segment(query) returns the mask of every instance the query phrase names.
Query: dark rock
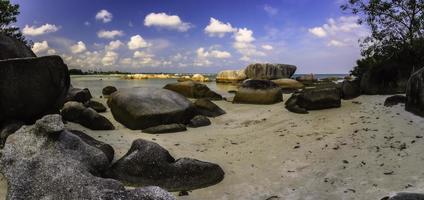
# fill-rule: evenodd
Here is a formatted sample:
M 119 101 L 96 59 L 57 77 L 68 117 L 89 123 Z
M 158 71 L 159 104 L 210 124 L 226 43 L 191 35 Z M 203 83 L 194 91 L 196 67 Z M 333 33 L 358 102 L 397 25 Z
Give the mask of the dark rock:
M 280 87 L 276 84 L 270 81 L 266 80 L 245 80 L 235 95 L 233 102 L 236 103 L 260 104 L 272 104 L 277 103 L 282 101 L 282 92 Z
M 98 113 L 105 112 L 106 112 L 107 108 L 101 103 L 96 101 L 90 100 L 85 103 L 84 104 L 85 107 L 91 108 L 98 112 Z
M 395 106 L 395 105 L 400 104 L 402 104 L 400 103 L 405 104 L 407 100 L 406 96 L 400 95 L 393 95 L 395 96 L 391 96 L 387 98 L 386 99 L 384 103 L 384 106 L 389 107 Z
M 176 160 L 171 156 L 167 150 L 155 143 L 139 139 L 134 141 L 128 153 L 115 163 L 106 173 L 107 176 L 127 183 L 134 186 L 141 185 L 155 185 L 166 189 L 170 191 L 186 191 L 205 187 L 219 183 L 224 177 L 224 172 L 221 167 L 215 164 L 188 158 L 183 158 Z
M 18 120 L 27 123 L 32 123 L 46 114 L 57 113 L 62 106 L 70 84 L 70 80 L 67 67 L 59 56 L 46 56 L 48 57 L 32 58 L 12 59 L 0 61 L 0 111 L 0 121 L 5 120 Z
M 308 114 L 308 111 L 304 108 L 303 108 L 298 105 L 297 104 L 298 99 L 297 99 L 299 95 L 298 93 L 295 93 L 287 100 L 285 104 L 285 108 L 291 112 L 299 114 Z
M 133 88 L 131 89 L 119 90 L 111 95 L 108 104 L 115 119 L 127 127 L 134 130 L 141 130 L 150 127 L 166 124 L 178 123 L 187 124 L 191 118 L 195 115 L 195 109 L 193 103 L 183 96 L 179 94 L 169 90 L 153 88 Z
M 197 113 L 210 117 L 216 117 L 224 114 L 227 113 L 223 110 L 221 108 L 211 101 L 207 99 L 197 99 L 194 103 L 194 105 L 197 111 Z
M 308 110 L 317 110 L 331 108 L 337 108 L 341 106 L 341 98 L 340 91 L 338 88 L 332 87 L 327 87 L 329 88 L 323 87 L 325 88 L 308 88 L 303 90 L 300 94 L 297 99 L 297 105 Z
M 27 46 L 22 42 L 6 35 L 2 33 L 0 33 L 0 50 L 1 48 L 0 55 L 0 60 L 4 60 L 12 58 L 19 58 L 36 57 L 36 56 L 28 46 Z
M 369 70 L 363 74 L 361 80 L 360 84 L 361 90 L 363 94 L 374 95 L 378 94 L 385 95 L 392 94 L 405 93 L 407 83 L 410 76 L 411 72 L 402 66 L 394 64 L 389 64 L 383 67 L 374 67 Z
M 107 169 L 109 165 L 109 161 L 106 155 L 100 150 L 86 143 L 79 137 L 64 129 L 64 126 L 59 115 L 51 115 L 43 117 L 32 126 L 26 126 L 20 129 L 7 140 L 4 149 L 0 151 L 1 155 L 0 160 L 0 171 L 7 180 L 8 184 L 7 199 L 83 199 L 92 200 L 99 199 L 118 200 L 122 199 L 135 200 L 143 199 L 150 200 L 171 200 L 176 199 L 171 194 L 157 187 L 137 188 L 133 190 L 126 190 L 124 186 L 119 181 L 97 177 L 101 172 Z
M 83 104 L 78 102 L 71 101 L 66 103 L 65 104 L 62 110 L 61 114 L 63 117 L 63 119 L 69 121 L 77 123 L 82 125 L 93 130 L 112 130 L 115 128 L 112 124 L 108 119 L 101 115 L 91 108 L 86 108 Z
M 297 68 L 296 66 L 291 65 L 281 64 L 258 63 L 254 64 L 248 65 L 245 71 L 246 74 L 249 79 L 261 79 L 268 80 L 284 78 L 290 78 L 295 72 Z
M 389 196 L 383 198 L 380 200 L 424 200 L 424 194 L 416 193 L 398 193 L 394 195 L 389 197 Z
M 407 99 L 405 107 L 406 110 L 420 116 L 424 117 L 424 67 L 413 74 L 410 78 L 408 82 L 408 84 L 406 92 L 406 97 Z
M 188 98 L 194 98 L 198 99 L 200 98 L 204 98 L 212 100 L 222 100 L 222 96 L 213 91 L 211 91 L 206 85 L 199 83 L 198 83 L 191 81 L 184 81 L 186 82 L 171 83 L 166 85 L 164 88 L 178 93 Z
M 202 115 L 198 115 L 196 116 L 192 119 L 190 120 L 189 127 L 195 128 L 199 127 L 208 126 L 211 124 L 211 121 L 206 117 Z
M 81 139 L 87 144 L 91 146 L 95 147 L 101 150 L 107 157 L 110 163 L 113 161 L 114 155 L 114 150 L 112 146 L 103 142 L 97 140 L 81 131 L 75 130 L 70 130 L 71 133 L 77 136 Z
M 247 79 L 247 77 L 245 73 L 245 70 L 225 70 L 219 72 L 216 77 L 216 82 L 219 83 L 238 83 L 243 81 Z
M 88 88 L 80 89 L 82 88 L 75 88 L 71 86 L 69 89 L 68 93 L 66 97 L 66 102 L 70 101 L 74 101 L 82 103 L 89 102 L 92 97 L 92 96 Z
M 112 86 L 107 86 L 102 89 L 102 94 L 105 95 L 110 95 L 115 92 L 117 91 L 116 87 Z
M 2 149 L 3 148 L 6 141 L 9 136 L 14 133 L 24 125 L 24 123 L 20 121 L 12 120 L 13 121 L 9 121 L 3 122 L 0 126 L 0 149 Z
M 342 98 L 346 100 L 354 99 L 355 98 L 361 95 L 361 93 L 360 84 L 358 80 L 354 80 L 352 81 L 348 80 L 344 80 L 342 84 L 341 85 Z
M 142 130 L 142 132 L 147 133 L 153 134 L 170 133 L 180 132 L 185 131 L 187 130 L 185 125 L 183 124 L 163 124 L 165 125 L 160 125 L 152 127 L 147 128 Z

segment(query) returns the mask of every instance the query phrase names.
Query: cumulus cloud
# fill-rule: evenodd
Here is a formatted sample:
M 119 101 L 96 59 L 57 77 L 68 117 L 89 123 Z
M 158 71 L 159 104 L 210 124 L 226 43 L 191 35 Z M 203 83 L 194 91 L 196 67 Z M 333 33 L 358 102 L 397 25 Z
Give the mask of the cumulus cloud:
M 101 61 L 104 66 L 112 66 L 116 63 L 119 58 L 119 56 L 116 52 L 112 51 L 107 51 Z
M 112 21 L 113 15 L 108 11 L 104 9 L 101 10 L 96 14 L 95 19 L 99 21 L 102 21 L 103 23 L 107 23 L 111 21 Z
M 277 15 L 279 11 L 278 9 L 266 4 L 263 8 L 266 13 L 271 16 Z
M 368 29 L 358 23 L 358 16 L 343 16 L 337 19 L 331 18 L 327 19 L 327 23 L 322 25 L 323 26 L 316 27 L 309 29 L 310 33 L 317 37 L 325 39 L 327 42 L 327 46 L 335 47 L 339 47 L 357 45 L 357 39 L 367 36 L 369 33 Z
M 262 45 L 261 47 L 266 50 L 273 50 L 273 46 L 269 45 Z
M 232 27 L 233 26 L 229 23 L 224 23 L 214 18 L 210 18 L 210 22 L 208 26 L 204 29 L 205 33 L 212 37 L 216 36 L 219 37 L 224 37 L 226 33 L 230 33 L 236 31 L 236 29 Z
M 134 50 L 142 48 L 148 47 L 151 45 L 145 41 L 140 35 L 134 35 L 136 36 L 132 36 L 130 40 L 127 44 L 127 45 L 130 50 Z
M 116 37 L 121 36 L 125 33 L 123 31 L 119 30 L 109 30 L 111 31 L 103 30 L 99 30 L 101 31 L 97 32 L 97 36 L 100 38 L 110 39 L 114 39 Z
M 235 43 L 234 41 L 233 46 L 240 54 L 242 54 L 241 60 L 244 61 L 250 61 L 252 56 L 263 56 L 266 55 L 262 52 L 257 50 L 256 46 L 252 42 L 256 40 L 253 36 L 253 31 L 246 28 L 239 28 L 234 34 Z
M 200 58 L 218 58 L 223 59 L 232 57 L 231 56 L 231 54 L 229 52 L 225 51 L 214 50 L 210 51 L 204 51 L 206 50 L 202 47 L 197 49 L 196 53 L 199 59 Z
M 84 42 L 80 41 L 70 47 L 72 53 L 76 54 L 81 53 L 85 51 L 86 51 L 86 46 Z
M 49 48 L 48 42 L 47 41 L 43 41 L 41 42 L 35 42 L 33 45 L 32 50 L 35 54 L 39 55 L 38 54 L 46 52 Z
M 125 45 L 119 40 L 114 40 L 116 41 L 112 41 L 107 45 L 105 47 L 106 50 L 111 51 L 118 49 L 122 46 Z
M 181 32 L 185 32 L 192 27 L 190 23 L 184 22 L 181 20 L 179 16 L 175 15 L 169 15 L 165 13 L 150 13 L 145 17 L 144 21 L 144 25 L 150 27 L 154 26 L 164 28 L 176 30 Z
M 58 31 L 59 29 L 60 28 L 55 25 L 49 24 L 45 24 L 43 25 L 38 27 L 34 26 L 25 25 L 25 26 L 22 31 L 24 35 L 31 36 L 36 36 L 41 35 Z
M 246 28 L 240 28 L 242 29 L 238 29 L 238 30 L 235 34 L 234 39 L 235 37 L 236 42 L 245 43 L 249 43 L 254 41 L 256 39 L 253 36 L 253 31 Z

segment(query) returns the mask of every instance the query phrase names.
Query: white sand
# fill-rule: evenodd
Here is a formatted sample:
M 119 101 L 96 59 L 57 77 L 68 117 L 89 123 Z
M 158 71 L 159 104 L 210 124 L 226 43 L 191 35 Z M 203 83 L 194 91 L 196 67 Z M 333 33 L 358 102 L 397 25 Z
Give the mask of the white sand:
M 306 115 L 301 115 L 288 112 L 282 103 L 266 106 L 233 104 L 223 101 L 215 102 L 228 113 L 212 120 L 211 126 L 189 130 L 185 132 L 159 135 L 151 135 L 129 130 L 112 120 L 118 130 L 111 131 L 92 131 L 70 122 L 66 127 L 82 130 L 99 140 L 109 143 L 115 148 L 116 154 L 115 159 L 121 157 L 129 148 L 133 140 L 140 138 L 154 141 L 167 148 L 174 157 L 190 157 L 219 164 L 226 171 L 225 179 L 220 183 L 210 187 L 189 192 L 189 196 L 179 197 L 179 199 L 214 199 L 243 199 L 262 200 L 269 199 L 332 199 L 378 199 L 390 193 L 398 191 L 409 191 L 424 192 L 424 172 L 422 168 L 424 164 L 424 138 L 416 138 L 416 136 L 424 136 L 424 119 L 407 112 L 399 105 L 388 109 L 382 105 L 386 96 L 362 96 L 352 101 L 343 101 L 341 108 L 317 111 L 313 111 Z M 112 119 L 111 112 L 106 112 L 105 116 Z M 404 142 L 406 149 L 400 150 Z M 4 195 L 4 186 L 0 193 Z M 383 174 L 392 172 L 391 176 Z M 355 100 L 363 104 L 353 103 Z

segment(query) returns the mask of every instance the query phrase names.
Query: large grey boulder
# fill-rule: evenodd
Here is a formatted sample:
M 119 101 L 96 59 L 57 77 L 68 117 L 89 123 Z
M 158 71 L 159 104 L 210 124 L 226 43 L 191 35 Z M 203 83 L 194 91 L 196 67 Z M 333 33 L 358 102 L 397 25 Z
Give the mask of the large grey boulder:
M 343 99 L 348 100 L 353 99 L 360 96 L 361 94 L 360 82 L 357 80 L 344 80 L 341 85 L 341 89 L 342 97 Z
M 225 114 L 226 112 L 214 103 L 211 101 L 207 99 L 197 99 L 194 103 L 194 105 L 197 111 L 197 113 L 210 117 L 216 117 Z
M 88 88 L 82 88 L 84 89 L 79 88 L 75 88 L 72 86 L 70 86 L 70 87 L 67 94 L 65 101 L 66 102 L 70 101 L 74 101 L 78 102 L 85 103 L 91 100 L 92 96 L 91 93 Z
M 98 175 L 108 168 L 109 164 L 108 158 L 101 150 L 86 143 L 76 135 L 64 129 L 64 126 L 59 115 L 48 115 L 37 121 L 35 125 L 31 126 L 26 126 L 20 129 L 7 140 L 4 149 L 0 151 L 1 155 L 0 160 L 0 172 L 6 177 L 8 185 L 7 199 L 15 200 L 26 199 L 80 199 L 95 200 L 99 199 L 118 200 L 124 199 L 133 200 L 145 199 L 148 200 L 171 200 L 176 199 L 171 194 L 157 187 L 138 188 L 131 190 L 126 190 L 124 186 L 119 181 L 98 177 Z
M 242 70 L 227 70 L 221 71 L 217 74 L 216 78 L 216 82 L 219 83 L 236 83 L 241 82 L 247 79 L 247 77 L 244 69 Z
M 203 84 L 191 81 L 183 81 L 185 82 L 172 83 L 165 85 L 164 88 L 178 93 L 188 98 L 195 98 L 197 99 L 204 98 L 212 100 L 222 100 L 222 96 L 211 90 L 205 85 Z
M 408 82 L 406 93 L 406 99 L 407 97 L 405 108 L 408 111 L 420 116 L 424 117 L 424 67 L 413 74 L 410 78 Z
M 0 60 L 3 60 L 13 58 L 21 58 L 32 57 L 36 57 L 36 56 L 28 46 L 27 46 L 22 42 L 6 35 L 2 33 L 0 33 L 0 50 L 1 48 L 0 55 Z
M 105 117 L 97 113 L 94 109 L 90 108 L 86 108 L 82 103 L 78 102 L 71 101 L 64 104 L 61 114 L 62 115 L 64 120 L 74 122 L 93 130 L 114 130 L 115 128 L 111 122 Z
M 106 176 L 128 183 L 135 186 L 155 185 L 166 189 L 170 191 L 186 191 L 205 187 L 219 183 L 224 177 L 224 172 L 219 165 L 188 158 L 183 158 L 176 160 L 172 157 L 166 149 L 155 143 L 140 139 L 134 141 L 128 153 L 115 163 L 112 166 L 106 173 Z
M 250 80 L 250 79 L 243 82 L 238 91 L 237 91 L 233 100 L 233 103 L 237 103 L 258 104 L 272 104 L 277 103 L 282 101 L 282 91 L 280 87 L 276 84 L 270 81 L 266 80 Z
M 299 92 L 294 93 L 286 102 L 286 107 L 289 111 L 302 114 L 306 114 L 308 110 L 318 110 L 332 108 L 339 108 L 341 105 L 341 96 L 340 89 L 336 87 L 317 87 L 315 88 L 307 88 Z
M 297 68 L 297 67 L 293 65 L 279 64 L 259 63 L 255 63 L 257 64 L 252 64 L 246 67 L 245 72 L 248 78 L 251 79 L 263 79 L 268 80 L 284 78 L 290 78 L 295 72 Z
M 166 89 L 148 88 L 133 88 L 131 89 L 124 89 L 114 92 L 108 102 L 108 104 L 115 119 L 127 127 L 134 130 L 141 130 L 150 127 L 166 124 L 181 123 L 186 125 L 195 114 L 195 109 L 192 102 L 183 96 L 175 92 Z
M 28 122 L 33 122 L 46 114 L 57 113 L 62 106 L 70 84 L 70 79 L 67 67 L 59 56 L 45 56 L 47 57 L 32 58 L 12 59 L 0 61 L 0 121 L 5 119 L 10 120 L 16 120 Z
M 418 193 L 408 193 L 404 192 L 402 193 L 398 193 L 394 195 L 385 197 L 380 200 L 424 200 L 424 194 Z

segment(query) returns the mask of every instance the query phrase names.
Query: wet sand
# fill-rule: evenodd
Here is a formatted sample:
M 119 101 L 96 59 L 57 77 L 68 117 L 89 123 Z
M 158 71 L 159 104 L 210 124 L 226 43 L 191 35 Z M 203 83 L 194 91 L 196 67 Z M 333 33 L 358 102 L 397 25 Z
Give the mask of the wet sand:
M 283 103 L 272 105 L 252 105 L 234 104 L 223 101 L 215 102 L 228 113 L 212 120 L 212 126 L 198 128 L 189 128 L 187 132 L 157 135 L 146 134 L 139 131 L 131 131 L 114 121 L 109 111 L 103 114 L 112 121 L 118 129 L 111 131 L 92 131 L 77 124 L 67 123 L 67 128 L 82 130 L 97 139 L 113 145 L 116 152 L 115 159 L 119 158 L 127 152 L 133 140 L 140 138 L 156 142 L 169 150 L 174 157 L 190 157 L 219 164 L 226 173 L 225 178 L 221 183 L 207 188 L 191 191 L 188 196 L 178 197 L 183 200 L 207 199 L 215 200 L 250 199 L 254 200 L 277 199 L 303 200 L 314 199 L 380 199 L 390 193 L 400 191 L 424 192 L 424 172 L 420 169 L 424 164 L 424 119 L 404 111 L 403 104 L 388 108 L 382 105 L 387 96 L 363 96 L 350 101 L 342 101 L 342 108 L 317 111 L 304 115 L 291 113 L 286 110 Z M 0 195 L 4 196 L 6 188 L 4 181 L 0 181 Z M 95 99 L 105 103 L 103 99 Z M 285 100 L 290 96 L 284 95 Z

